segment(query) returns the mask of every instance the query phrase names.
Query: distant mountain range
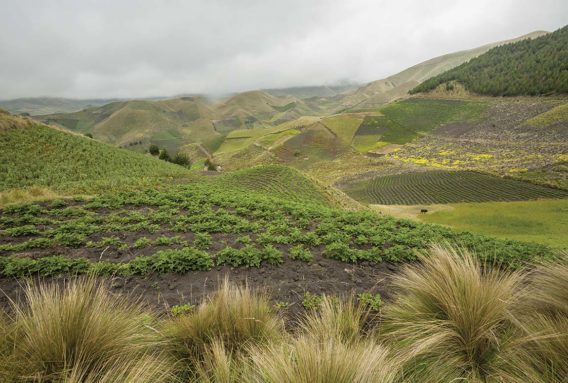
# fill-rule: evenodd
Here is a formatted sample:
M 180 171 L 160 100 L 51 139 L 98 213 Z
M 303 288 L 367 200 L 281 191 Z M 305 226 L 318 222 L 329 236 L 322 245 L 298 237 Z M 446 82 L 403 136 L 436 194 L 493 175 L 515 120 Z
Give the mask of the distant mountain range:
M 494 47 L 515 41 L 538 37 L 548 32 L 536 31 L 518 38 L 489 44 L 473 49 L 452 53 L 431 59 L 384 79 L 374 81 L 362 86 L 355 84 L 339 84 L 341 85 L 295 87 L 261 90 L 263 92 L 275 97 L 291 96 L 300 99 L 308 99 L 312 98 L 321 99 L 312 101 L 311 106 L 328 111 L 336 111 L 348 109 L 372 109 L 406 95 L 408 91 L 427 79 L 442 73 L 486 52 Z M 116 101 L 129 101 L 116 99 L 75 99 L 44 97 L 35 97 L 33 98 L 22 98 L 0 101 L 0 108 L 16 114 L 27 113 L 33 116 L 61 113 L 70 113 L 79 111 L 85 108 L 100 106 Z M 146 98 L 145 100 L 163 100 L 167 97 Z M 320 100 L 322 105 L 317 105 Z
M 0 101 L 0 107 L 12 113 L 19 114 L 28 114 L 33 116 L 38 115 L 43 115 L 55 113 L 69 113 L 79 111 L 85 108 L 104 105 L 117 100 L 115 99 L 76 99 L 45 97 L 33 97 L 31 98 L 22 98 Z
M 394 100 L 407 97 L 410 90 L 431 77 L 440 74 L 488 51 L 492 48 L 509 42 L 535 38 L 547 32 L 534 32 L 516 39 L 489 44 L 477 48 L 440 56 L 416 65 L 390 77 L 372 82 L 360 87 L 350 84 L 331 86 L 317 86 L 259 90 L 240 93 L 215 101 L 201 96 L 186 96 L 167 99 L 117 100 L 75 100 L 55 98 L 36 98 L 1 101 L 0 107 L 15 113 L 29 113 L 42 122 L 80 133 L 91 134 L 98 140 L 115 145 L 127 147 L 133 150 L 144 151 L 152 143 L 173 152 L 197 144 L 197 152 L 209 155 L 221 146 L 230 132 L 241 129 L 268 128 L 277 127 L 310 115 L 312 120 L 343 112 L 374 111 Z M 319 136 L 329 138 L 323 125 L 314 131 L 315 143 Z

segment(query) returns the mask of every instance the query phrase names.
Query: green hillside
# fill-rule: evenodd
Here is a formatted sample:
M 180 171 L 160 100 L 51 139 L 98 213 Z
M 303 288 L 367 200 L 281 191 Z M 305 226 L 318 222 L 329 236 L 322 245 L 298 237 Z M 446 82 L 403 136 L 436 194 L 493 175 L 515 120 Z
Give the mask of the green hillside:
M 478 57 L 462 65 L 430 79 L 413 89 L 411 93 L 430 91 L 445 83 L 447 88 L 453 87 L 452 81 L 456 81 L 464 85 L 466 89 L 474 93 L 495 96 L 538 95 L 568 93 L 568 25 L 554 32 L 538 38 L 525 40 L 497 47 Z
M 341 103 L 343 107 L 355 110 L 370 110 L 375 109 L 392 101 L 406 96 L 410 90 L 414 88 L 419 84 L 434 76 L 439 75 L 484 53 L 495 47 L 505 44 L 517 41 L 529 40 L 546 34 L 547 32 L 537 31 L 511 40 L 502 41 L 467 50 L 456 52 L 433 58 L 413 66 L 402 71 L 385 79 L 374 81 L 343 97 Z
M 32 186 L 42 186 L 64 191 L 85 192 L 110 189 L 132 183 L 157 182 L 157 178 L 183 176 L 188 174 L 185 168 L 158 160 L 150 156 L 116 148 L 89 138 L 60 131 L 37 123 L 3 114 L 0 118 L 0 146 L 4 149 L 0 150 L 0 192 L 15 188 L 24 188 Z
M 202 145 L 210 152 L 217 150 L 222 143 L 225 136 L 234 130 L 272 127 L 316 113 L 301 100 L 290 96 L 277 97 L 261 91 L 251 91 L 233 96 L 215 105 L 202 97 L 184 97 L 159 101 L 139 100 L 116 102 L 99 107 L 89 108 L 73 113 L 60 113 L 38 117 L 39 121 L 82 133 L 90 133 L 98 140 L 144 153 L 152 143 L 173 153 L 188 145 L 195 144 Z
M 80 133 L 91 133 L 96 139 L 119 146 L 127 147 L 136 151 L 146 151 L 150 144 L 155 144 L 172 152 L 176 152 L 182 145 L 198 142 L 207 146 L 215 142 L 221 135 L 215 131 L 212 122 L 214 116 L 209 104 L 205 99 L 198 97 L 184 97 L 180 98 L 156 101 L 144 100 L 137 100 L 111 103 L 100 107 L 86 109 L 76 113 L 48 115 L 40 118 L 43 123 L 58 125 Z
M 10 112 L 16 114 L 27 113 L 32 116 L 59 113 L 70 113 L 78 111 L 88 107 L 102 106 L 103 105 L 115 101 L 111 99 L 73 99 L 49 97 L 34 97 L 32 98 L 22 98 L 7 100 L 0 100 L 0 106 Z

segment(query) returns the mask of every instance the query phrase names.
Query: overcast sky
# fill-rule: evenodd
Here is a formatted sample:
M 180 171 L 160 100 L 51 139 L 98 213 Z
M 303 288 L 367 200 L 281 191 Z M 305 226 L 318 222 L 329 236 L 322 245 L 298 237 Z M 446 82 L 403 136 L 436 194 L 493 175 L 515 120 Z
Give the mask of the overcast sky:
M 316 0 L 111 0 L 0 0 L 0 99 L 34 96 L 50 96 L 83 98 L 164 96 L 185 93 L 222 93 L 262 88 L 328 84 L 343 80 L 366 82 L 382 78 L 432 57 L 518 36 L 536 30 L 554 30 L 568 23 L 568 0 L 475 0 L 467 1 L 445 0 L 335 0 L 322 1 Z

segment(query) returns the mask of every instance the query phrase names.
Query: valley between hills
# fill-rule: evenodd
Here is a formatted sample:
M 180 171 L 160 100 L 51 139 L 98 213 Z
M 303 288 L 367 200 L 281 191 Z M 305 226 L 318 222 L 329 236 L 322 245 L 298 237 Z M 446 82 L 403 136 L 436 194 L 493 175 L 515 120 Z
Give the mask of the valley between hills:
M 14 310 L 26 290 L 21 281 L 53 281 L 61 285 L 66 276 L 90 276 L 104 280 L 98 288 L 91 278 L 71 283 L 69 290 L 44 291 L 46 295 L 78 290 L 99 291 L 102 307 L 121 292 L 136 292 L 151 308 L 175 323 L 197 319 L 186 326 L 199 333 L 198 323 L 207 323 L 216 309 L 239 310 L 226 302 L 252 303 L 261 329 L 239 328 L 241 332 L 265 331 L 252 345 L 297 332 L 336 331 L 332 349 L 360 346 L 359 339 L 386 331 L 392 340 L 421 338 L 406 327 L 410 316 L 437 310 L 401 298 L 400 287 L 419 303 L 423 288 L 433 295 L 455 279 L 455 291 L 463 291 L 459 275 L 466 275 L 489 302 L 506 305 L 507 325 L 503 339 L 512 334 L 539 334 L 533 322 L 542 319 L 545 341 L 535 336 L 524 339 L 530 347 L 566 347 L 566 339 L 552 336 L 566 329 L 566 317 L 559 319 L 540 305 L 539 294 L 554 294 L 566 276 L 568 205 L 568 26 L 553 32 L 536 32 L 514 39 L 433 58 L 384 79 L 365 84 L 254 90 L 217 98 L 201 95 L 153 99 L 72 100 L 43 98 L 0 101 L 0 271 L 1 307 Z M 376 382 L 420 381 L 417 376 L 435 376 L 438 362 L 422 349 L 414 348 L 415 360 L 400 359 L 402 381 L 375 371 Z M 517 361 L 545 382 L 561 383 L 568 372 L 565 362 L 526 362 L 523 347 L 510 345 L 511 360 Z M 179 360 L 208 361 L 213 335 L 202 335 L 203 343 L 181 343 Z M 464 372 L 473 367 L 442 371 L 438 381 L 521 382 L 523 377 L 481 380 Z M 227 339 L 217 356 L 230 365 L 243 351 L 244 339 Z M 173 363 L 167 371 L 183 379 L 203 374 L 197 381 L 240 381 L 204 379 L 213 370 L 184 369 Z M 353 327 L 336 318 L 364 306 L 366 314 L 356 311 Z M 260 298 L 231 282 L 269 291 Z M 251 349 L 253 364 L 265 368 L 260 349 Z M 243 367 L 241 381 L 265 381 Z M 289 342 L 298 361 L 303 337 Z M 526 284 L 526 302 L 510 292 Z M 333 297 L 351 294 L 351 301 L 338 304 Z M 178 342 L 176 326 L 163 332 Z M 504 365 L 510 354 L 494 350 Z M 41 302 L 43 295 L 29 295 L 24 300 Z M 350 327 L 345 333 L 324 320 Z M 498 366 L 494 375 L 516 368 Z M 148 329 L 160 320 L 148 315 Z M 127 305 L 123 307 L 144 317 L 145 313 Z M 479 271 L 491 263 L 495 271 Z M 516 311 L 523 304 L 531 308 L 520 313 Z

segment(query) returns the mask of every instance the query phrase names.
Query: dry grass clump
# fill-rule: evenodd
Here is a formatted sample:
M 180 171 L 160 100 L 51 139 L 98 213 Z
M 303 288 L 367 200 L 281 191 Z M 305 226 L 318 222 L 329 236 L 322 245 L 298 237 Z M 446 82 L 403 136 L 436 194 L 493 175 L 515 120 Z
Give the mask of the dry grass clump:
M 11 204 L 46 200 L 58 198 L 60 196 L 57 193 L 48 188 L 34 186 L 24 189 L 13 189 L 6 191 L 0 193 L 0 207 L 2 207 Z
M 9 373 L 12 381 L 56 382 L 63 381 L 77 382 L 90 381 L 116 381 L 113 376 L 137 376 L 136 382 L 164 382 L 172 370 L 171 365 L 156 350 L 156 334 L 147 326 L 153 319 L 141 305 L 126 298 L 111 295 L 105 286 L 91 279 L 78 279 L 61 285 L 42 283 L 36 286 L 28 285 L 25 291 L 25 304 L 13 303 L 14 317 L 9 325 L 10 331 L 6 340 L 11 350 L 9 357 L 18 362 L 11 364 Z
M 524 351 L 522 355 L 525 365 L 532 367 L 538 376 L 542 377 L 543 381 L 556 383 L 565 382 L 568 376 L 568 263 L 566 259 L 563 261 L 542 265 L 534 270 L 531 276 L 530 285 L 521 305 L 516 309 L 516 318 L 523 331 L 525 340 L 522 350 Z
M 307 336 L 302 336 L 288 343 L 252 350 L 250 357 L 251 361 L 250 374 L 247 381 L 251 382 L 282 383 L 357 383 L 378 382 L 385 383 L 394 382 L 398 371 L 398 363 L 390 357 L 388 350 L 384 346 L 371 342 L 356 342 L 347 344 L 333 337 L 325 340 Z
M 193 311 L 155 324 L 152 314 L 126 297 L 112 296 L 104 286 L 91 279 L 79 279 L 62 285 L 42 283 L 26 287 L 26 304 L 14 304 L 12 317 L 0 316 L 0 382 L 137 383 L 190 381 L 208 383 L 339 383 L 366 382 L 395 383 L 444 382 L 497 383 L 564 383 L 568 374 L 568 263 L 560 261 L 537 267 L 529 274 L 482 265 L 471 253 L 434 245 L 428 255 L 421 258 L 421 264 L 406 267 L 393 281 L 398 291 L 394 301 L 383 307 L 383 317 L 376 328 L 367 309 L 352 298 L 345 300 L 325 296 L 317 310 L 310 311 L 293 333 L 286 332 L 281 318 L 274 313 L 268 297 L 260 292 L 231 284 L 225 279 L 220 288 Z
M 219 340 L 214 340 L 210 345 L 210 347 L 202 357 L 202 361 L 196 364 L 195 370 L 196 380 L 201 383 L 236 383 L 246 381 L 246 366 L 243 359 L 227 350 L 223 342 Z
M 343 300 L 328 296 L 324 296 L 318 310 L 312 312 L 304 318 L 300 324 L 300 328 L 304 334 L 313 338 L 321 340 L 325 340 L 333 338 L 345 343 L 352 343 L 360 340 L 364 334 L 364 328 L 370 316 L 369 311 L 352 297 L 346 300 Z
M 8 320 L 1 311 L 0 314 L 0 382 L 9 382 L 13 373 L 13 371 L 16 365 L 16 361 L 14 356 L 12 352 L 12 349 L 10 341 L 13 337 L 12 332 L 13 330 L 9 324 Z
M 501 357 L 514 345 L 516 330 L 511 319 L 510 311 L 519 301 L 523 273 L 489 268 L 482 268 L 477 258 L 467 252 L 439 246 L 433 246 L 429 255 L 421 258 L 421 267 L 407 267 L 401 275 L 395 277 L 394 284 L 399 291 L 394 303 L 384 308 L 384 333 L 387 339 L 394 343 L 406 360 L 404 376 L 408 382 L 468 380 L 485 382 L 490 378 L 499 376 L 502 363 Z
M 283 320 L 273 312 L 271 303 L 265 294 L 252 290 L 247 286 L 243 287 L 231 285 L 226 278 L 221 286 L 210 298 L 205 300 L 190 314 L 171 319 L 165 326 L 164 335 L 172 354 L 184 363 L 190 371 L 211 351 L 212 344 L 222 344 L 224 351 L 232 354 L 242 352 L 252 345 L 260 345 L 281 339 L 284 333 Z

